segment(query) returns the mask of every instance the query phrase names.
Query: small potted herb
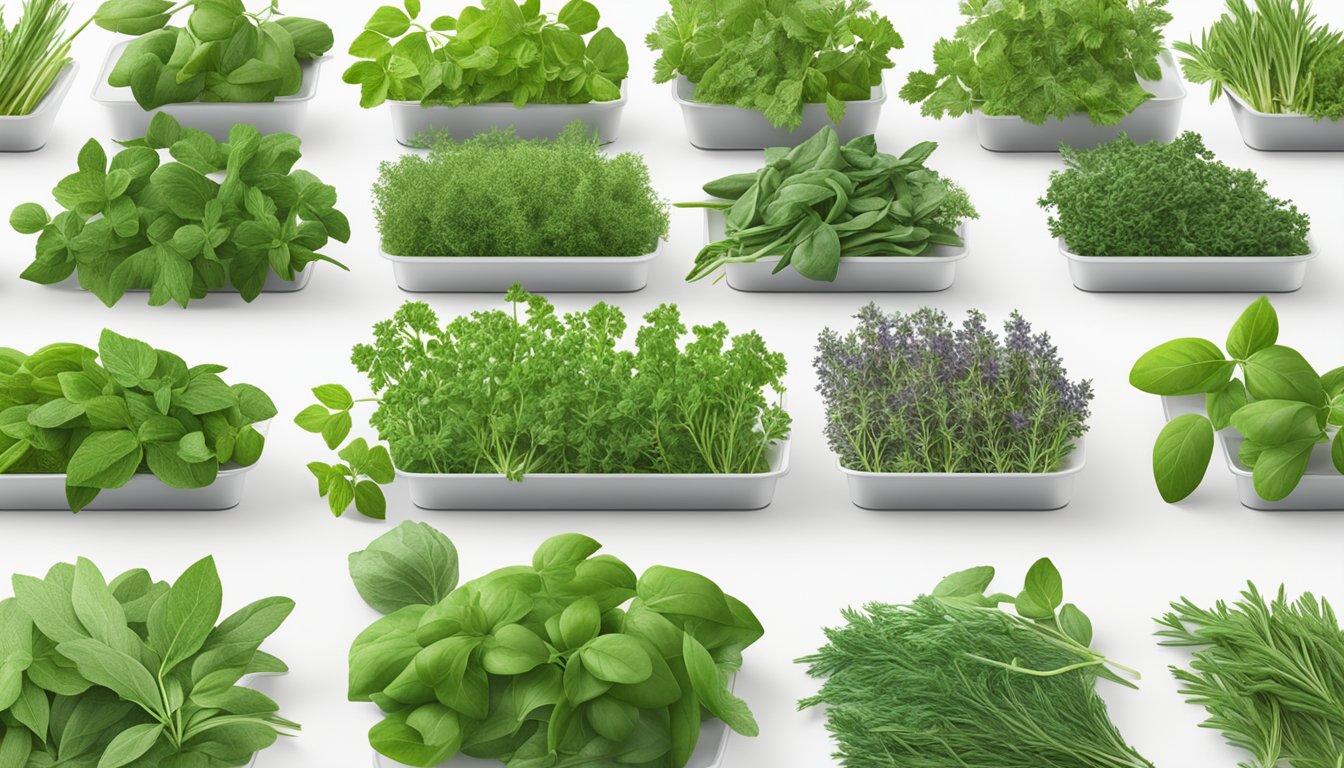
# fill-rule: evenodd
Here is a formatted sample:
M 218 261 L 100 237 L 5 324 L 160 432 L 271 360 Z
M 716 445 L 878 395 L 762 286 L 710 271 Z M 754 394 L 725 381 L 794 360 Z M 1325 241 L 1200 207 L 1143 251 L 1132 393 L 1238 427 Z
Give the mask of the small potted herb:
M 938 118 L 972 114 L 981 146 L 992 151 L 1057 151 L 1060 145 L 1091 147 L 1115 138 L 1122 131 L 1138 141 L 1171 141 L 1176 136 L 1186 92 L 1173 57 L 1163 49 L 1163 29 L 1172 17 L 1165 9 L 1166 0 L 1097 0 L 1081 3 L 1061 3 L 1056 0 L 1020 0 L 1009 4 L 993 0 L 970 0 L 960 5 L 966 18 L 952 40 L 940 39 L 934 46 L 934 72 L 913 71 L 899 94 L 907 102 L 921 104 L 921 114 Z
M 874 132 L 887 97 L 882 72 L 893 67 L 891 52 L 904 46 L 892 23 L 865 0 L 764 0 L 756 3 L 731 0 L 695 0 L 672 3 L 672 10 L 661 17 L 647 39 L 649 47 L 660 55 L 655 65 L 655 83 L 672 82 L 673 99 L 682 110 L 690 142 L 701 149 L 757 149 L 798 144 L 828 125 L 834 128 L 845 142 Z
M 247 471 L 259 460 L 266 440 L 259 428 L 277 414 L 268 395 L 250 384 L 227 384 L 219 375 L 227 369 L 213 364 L 190 367 L 178 356 L 105 329 L 96 350 L 73 344 L 54 344 L 29 355 L 10 349 L 0 349 L 0 509 L 132 509 L 175 510 L 228 509 L 240 503 Z
M 112 307 L 129 292 L 148 292 L 149 305 L 175 303 L 183 307 L 214 292 L 236 292 L 248 303 L 264 292 L 293 292 L 307 286 L 314 262 L 323 261 L 347 268 L 319 252 L 332 241 L 349 242 L 350 224 L 336 206 L 337 192 L 308 172 L 292 168 L 301 157 L 299 138 L 288 134 L 260 135 L 253 126 L 235 125 L 227 143 L 218 143 L 207 133 L 182 126 L 168 114 L 157 114 L 144 138 L 120 143 L 123 148 L 110 159 L 97 140 L 90 140 L 78 154 L 78 170 L 60 181 L 52 193 L 63 210 L 52 217 L 39 203 L 20 204 L 11 214 L 10 225 L 21 234 L 38 235 L 34 259 L 20 276 L 37 284 L 79 286 Z
M 617 138 L 622 113 L 627 101 L 628 52 L 625 44 L 610 28 L 600 27 L 600 12 L 589 0 L 569 0 L 553 15 L 542 13 L 540 0 L 498 0 L 464 8 L 457 17 L 445 15 L 421 21 L 421 0 L 406 0 L 403 6 L 379 6 L 348 51 L 359 60 L 344 72 L 344 82 L 361 86 L 360 105 L 367 109 L 388 103 L 396 139 L 403 144 L 414 145 L 425 132 L 447 132 L 459 139 L 511 127 L 519 135 L 527 138 L 552 137 L 573 121 L 581 121 L 605 143 Z
M 556 138 L 522 139 L 511 131 L 482 134 L 460 143 L 441 133 L 430 141 L 428 155 L 410 154 L 383 164 L 372 196 L 383 257 L 393 263 L 397 284 L 409 292 L 505 292 L 516 282 L 531 291 L 634 292 L 646 286 L 651 263 L 660 255 L 669 227 L 667 204 L 655 192 L 642 156 L 631 153 L 607 155 L 587 125 L 574 123 Z
M 334 514 L 342 514 L 353 501 L 366 516 L 382 517 L 380 482 L 394 464 L 417 506 L 432 509 L 757 509 L 769 505 L 778 479 L 787 473 L 790 419 L 782 404 L 786 360 L 754 332 L 732 336 L 724 323 L 694 326 L 690 342 L 678 308 L 666 304 L 646 314 L 631 351 L 619 348 L 626 331 L 625 314 L 605 303 L 560 317 L 549 301 L 514 287 L 505 298 L 512 308 L 459 316 L 444 326 L 426 303 L 405 303 L 390 320 L 375 325 L 375 342 L 355 346 L 352 361 L 368 378 L 377 408 L 369 421 L 390 448 L 391 462 L 361 439 L 340 450 L 341 463 L 309 465 Z M 339 448 L 351 431 L 354 400 L 345 386 L 329 385 L 313 390 L 320 401 L 295 418 L 302 428 L 321 435 L 331 449 Z
M 963 222 L 979 217 L 963 188 L 923 165 L 938 145 L 924 141 L 898 157 L 878 152 L 874 136 L 862 136 L 842 146 L 835 130 L 828 126 L 798 147 L 767 150 L 765 167 L 756 173 L 738 174 L 711 182 L 703 187 L 716 201 L 680 205 L 705 208 L 707 244 L 698 255 L 687 281 L 698 281 L 721 271 L 732 288 L 745 291 L 940 291 L 952 286 L 957 264 L 967 256 Z
M 61 0 L 28 0 L 13 27 L 7 27 L 0 9 L 0 152 L 26 152 L 41 149 L 47 142 L 62 104 L 78 71 L 78 64 L 69 57 L 72 43 L 84 26 L 67 35 L 63 30 L 70 11 L 70 4 Z
M 1071 381 L 1048 334 L 1034 333 L 1026 320 L 1014 312 L 1001 338 L 987 328 L 985 316 L 973 310 L 958 328 L 939 310 L 926 307 L 910 314 L 885 312 L 871 304 L 857 313 L 858 327 L 844 335 L 828 328 L 821 333 L 814 363 L 825 408 L 827 439 L 849 484 L 851 499 L 859 507 L 884 510 L 977 509 L 1058 509 L 1070 503 L 1075 477 L 1084 467 L 1083 444 L 1093 393 L 1090 381 Z
M 1125 136 L 1091 150 L 1060 148 L 1067 169 L 1051 173 L 1049 189 L 1038 204 L 1052 213 L 1048 225 L 1068 263 L 1073 282 L 1080 289 L 1090 291 L 1207 292 L 1226 291 L 1284 292 L 1298 290 L 1304 283 L 1308 264 L 1316 256 L 1309 237 L 1309 218 L 1291 203 L 1268 195 L 1265 182 L 1253 171 L 1234 169 L 1217 160 L 1198 134 L 1187 132 L 1173 142 L 1137 144 Z
M 1298 350 L 1279 344 L 1279 317 L 1268 300 L 1261 298 L 1252 303 L 1232 327 L 1226 342 L 1226 353 L 1214 342 L 1198 338 L 1180 338 L 1147 351 L 1133 366 L 1129 383 L 1139 390 L 1162 396 L 1169 421 L 1156 440 L 1153 455 L 1154 478 L 1163 499 L 1172 504 L 1186 499 L 1202 484 L 1218 441 L 1237 483 L 1242 505 L 1261 510 L 1344 509 L 1344 373 L 1344 366 L 1320 376 Z
M 743 664 L 743 652 L 764 636 L 763 626 L 748 606 L 699 573 L 656 565 L 639 574 L 588 536 L 564 533 L 544 541 L 526 564 L 500 569 L 459 584 L 458 551 L 447 537 L 427 524 L 406 522 L 350 556 L 350 574 L 360 595 L 381 616 L 356 637 L 349 653 L 349 700 L 376 704 L 383 717 L 368 731 L 376 765 L 385 768 L 450 768 L 466 756 L 475 765 L 553 764 L 559 766 L 635 765 L 665 768 L 715 768 L 732 731 L 754 738 L 760 730 L 747 704 L 732 693 L 734 677 Z
M 0 600 L 0 682 L 0 755 L 6 768 L 45 766 L 164 766 L 238 767 L 255 765 L 257 754 L 299 731 L 300 725 L 280 715 L 280 705 L 248 682 L 255 676 L 285 674 L 287 664 L 260 648 L 291 614 L 295 601 L 285 597 L 265 597 L 223 617 L 224 592 L 214 559 L 208 556 L 187 568 L 173 584 L 156 580 L 143 568 L 129 570 L 108 580 L 92 561 L 81 557 L 74 563 L 55 563 L 42 577 L 18 574 L 12 576 L 13 597 Z
M 107 30 L 135 36 L 133 40 L 112 46 L 92 96 L 108 110 L 117 138 L 143 136 L 153 115 L 164 111 L 186 126 L 204 131 L 223 142 L 235 124 L 251 124 L 263 133 L 298 133 L 309 102 L 316 96 L 320 66 L 333 44 L 333 31 L 322 21 L 280 14 L 279 0 L 272 0 L 263 10 L 249 11 L 242 0 L 199 0 L 177 4 L 169 0 L 109 0 L 100 6 L 93 21 Z M 183 27 L 169 24 L 189 8 Z
M 1200 41 L 1176 42 L 1173 47 L 1185 57 L 1180 61 L 1187 77 L 1194 83 L 1208 83 L 1211 102 L 1225 94 L 1245 144 L 1256 150 L 1313 150 L 1344 151 L 1344 46 L 1344 33 L 1317 22 L 1310 0 L 1229 0 L 1225 12 L 1200 36 Z

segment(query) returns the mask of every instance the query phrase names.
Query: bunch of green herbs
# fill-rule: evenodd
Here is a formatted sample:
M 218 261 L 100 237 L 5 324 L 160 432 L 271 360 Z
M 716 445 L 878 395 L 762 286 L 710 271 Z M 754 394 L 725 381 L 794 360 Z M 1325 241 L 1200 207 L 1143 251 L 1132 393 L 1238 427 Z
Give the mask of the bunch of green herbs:
M 927 307 L 912 313 L 886 313 L 871 303 L 857 313 L 858 327 L 843 336 L 827 327 L 820 335 L 814 364 L 825 407 L 827 440 L 845 468 L 865 472 L 902 473 L 1047 473 L 1060 470 L 1085 434 L 1093 393 L 1090 381 L 1072 382 L 1048 334 L 1033 332 L 1029 323 L 1015 312 L 1006 323 L 1002 339 L 987 328 L 985 315 L 973 310 L 957 328 L 942 311 Z
M 0 15 L 0 116 L 23 116 L 31 114 L 40 104 L 71 59 L 70 52 L 73 39 L 86 27 L 87 23 L 68 35 L 63 32 L 70 10 L 70 4 L 61 0 L 25 0 L 20 16 L 12 28 L 7 28 Z
M 98 141 L 92 139 L 79 151 L 77 172 L 61 180 L 52 193 L 64 210 L 53 217 L 36 202 L 19 205 L 9 221 L 20 234 L 38 234 L 35 259 L 21 277 L 39 284 L 57 284 L 76 274 L 79 285 L 112 307 L 130 290 L 149 290 L 149 303 L 156 306 L 174 302 L 182 306 L 231 285 L 248 302 L 258 297 L 271 273 L 290 282 L 315 261 L 345 266 L 318 252 L 332 240 L 347 242 L 351 234 L 348 220 L 336 207 L 337 191 L 307 171 L 293 169 L 301 155 L 299 138 L 289 134 L 261 135 L 254 126 L 236 125 L 225 144 L 201 131 L 183 127 L 167 113 L 155 114 L 145 138 L 119 143 L 125 148 L 110 159 Z M 167 150 L 175 162 L 162 163 L 160 151 Z
M 836 760 L 847 768 L 897 765 L 906 768 L 1151 768 L 1151 764 L 1123 740 L 1095 688 L 1099 678 L 1133 686 L 1115 671 L 1137 675 L 1092 649 L 1093 623 L 1075 604 L 1064 604 L 1061 575 L 1048 559 L 1041 559 L 1027 573 L 1024 589 L 1016 595 L 987 594 L 995 569 L 982 566 L 950 575 L 931 592 L 907 604 L 872 603 L 863 610 L 844 610 L 845 625 L 825 630 L 828 644 L 813 655 L 800 659 L 813 677 L 825 680 L 818 694 L 800 701 L 800 708 L 825 706 L 828 729 L 837 745 Z
M 1219 600 L 1212 609 L 1202 609 L 1185 597 L 1172 605 L 1172 611 L 1158 620 L 1162 645 L 1192 649 L 1189 668 L 1171 667 L 1187 701 L 1204 707 L 1209 715 L 1203 726 L 1221 731 L 1230 745 L 1247 751 L 1251 757 L 1244 768 L 1333 768 L 1344 763 L 1344 635 L 1332 606 L 1308 593 L 1291 602 L 1282 587 L 1271 601 L 1252 582 L 1233 605 Z
M 321 57 L 334 45 L 333 31 L 322 21 L 283 15 L 279 10 L 279 0 L 269 0 L 264 10 L 248 11 L 241 0 L 191 0 L 178 4 L 170 0 L 106 0 L 95 13 L 94 22 L 110 31 L 136 36 L 123 51 L 109 75 L 108 84 L 114 87 L 129 87 L 137 103 L 146 111 L 172 103 L 201 102 L 259 103 L 297 94 L 303 85 L 303 63 Z M 169 25 L 175 16 L 185 9 L 191 9 L 185 27 Z
M 756 736 L 759 728 L 746 704 L 732 694 L 729 676 L 742 667 L 743 652 L 764 634 L 751 609 L 699 573 L 653 565 L 640 576 L 586 535 L 564 534 L 543 542 L 529 564 L 503 568 L 459 585 L 457 552 L 447 537 L 425 524 L 406 522 L 350 557 L 350 573 L 361 596 L 383 616 L 357 637 L 349 654 L 349 699 L 376 703 L 386 716 L 368 732 L 376 751 L 404 765 L 433 768 L 461 754 L 514 767 L 623 765 L 684 768 L 695 751 L 704 719 L 718 719 L 743 735 Z
M 1216 100 L 1225 90 L 1230 91 L 1255 111 L 1268 114 L 1303 114 L 1318 119 L 1344 119 L 1344 34 L 1317 22 L 1310 0 L 1255 0 L 1253 6 L 1246 0 L 1227 0 L 1225 13 L 1201 34 L 1200 42 L 1176 42 L 1173 47 L 1185 56 L 1181 62 L 1186 76 L 1194 83 L 1209 83 L 1211 101 Z
M 1188 257 L 1232 257 L 1297 256 L 1309 253 L 1309 217 L 1290 202 L 1268 195 L 1265 182 L 1251 169 L 1233 169 L 1217 159 L 1198 134 L 1188 131 L 1173 142 L 1136 144 L 1125 135 L 1093 149 L 1060 148 L 1066 170 L 1051 172 L 1048 191 L 1038 203 L 1053 214 L 1048 221 L 1052 235 L 1062 239 L 1072 253 L 1085 256 Z
M 653 188 L 644 158 L 635 153 L 605 154 L 596 136 L 581 123 L 573 123 L 554 139 L 521 139 L 510 130 L 482 134 L 460 143 L 443 133 L 428 139 L 429 154 L 407 154 L 395 161 L 384 162 L 373 190 L 374 210 L 385 253 L 399 256 L 468 257 L 495 256 L 526 257 L 641 256 L 652 252 L 669 231 L 668 207 Z
M 931 142 L 920 143 L 899 157 L 878 152 L 874 135 L 860 137 L 842 146 L 833 127 L 827 126 L 798 147 L 766 149 L 766 167 L 756 172 L 730 176 L 705 184 L 705 192 L 719 200 L 708 203 L 684 203 L 679 207 L 704 207 L 724 212 L 726 238 L 704 246 L 686 280 L 697 281 L 729 265 L 778 258 L 775 273 L 789 267 L 810 280 L 834 282 L 843 258 L 924 255 L 932 246 L 960 246 L 965 243 L 958 230 L 965 220 L 979 217 L 964 190 L 923 165 L 938 145 Z
M 145 768 L 152 767 L 237 768 L 251 764 L 254 755 L 300 727 L 279 715 L 279 706 L 266 695 L 242 684 L 246 675 L 287 672 L 284 662 L 259 649 L 291 613 L 295 603 L 287 598 L 273 597 L 254 602 L 220 622 L 223 592 L 214 561 L 207 557 L 188 568 L 174 584 L 155 580 L 143 569 L 130 570 L 108 581 L 90 560 L 56 564 L 44 577 L 13 576 L 14 597 L 0 601 L 0 765 L 10 768 Z
M 671 0 L 671 12 L 661 16 L 646 41 L 651 49 L 661 53 L 655 65 L 655 82 L 666 83 L 681 75 L 695 86 L 694 100 L 701 103 L 731 105 L 762 112 L 772 125 L 793 130 L 802 125 L 805 104 L 825 104 L 828 118 L 838 124 L 846 114 L 846 102 L 871 100 L 873 88 L 881 85 L 884 71 L 893 67 L 891 52 L 905 45 L 890 21 L 874 9 L 868 0 Z
M 450 106 L 510 102 L 520 108 L 528 104 L 579 104 L 620 100 L 622 84 L 629 72 L 627 45 L 609 28 L 599 28 L 600 14 L 596 6 L 586 0 L 569 0 L 554 17 L 541 13 L 541 0 L 492 0 L 463 9 L 458 16 L 440 16 L 420 24 L 421 0 L 405 0 L 404 6 L 379 6 L 348 51 L 360 60 L 345 71 L 344 81 L 361 87 L 361 106 L 368 109 L 389 100 L 418 102 L 424 106 Z
M 1115 125 L 1153 96 L 1140 81 L 1161 79 L 1158 57 L 1163 47 L 1163 29 L 1172 17 L 1165 9 L 1166 0 L 964 0 L 960 6 L 966 18 L 952 39 L 940 39 L 933 47 L 934 72 L 913 71 L 899 94 L 909 103 L 922 103 L 921 113 L 938 118 L 963 115 L 975 111 L 991 116 L 1015 116 L 1035 125 L 1082 112 L 1096 125 Z

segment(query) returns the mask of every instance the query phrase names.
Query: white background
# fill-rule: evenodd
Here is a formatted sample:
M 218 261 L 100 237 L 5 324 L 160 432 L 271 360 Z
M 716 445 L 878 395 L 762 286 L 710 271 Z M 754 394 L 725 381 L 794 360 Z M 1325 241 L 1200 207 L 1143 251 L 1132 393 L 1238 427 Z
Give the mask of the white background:
M 793 703 L 816 688 L 792 659 L 815 649 L 843 606 L 870 601 L 908 601 L 950 571 L 982 563 L 1000 567 L 999 588 L 1014 592 L 1031 561 L 1049 554 L 1064 573 L 1067 594 L 1093 616 L 1099 648 L 1145 673 L 1139 693 L 1102 684 L 1117 724 L 1142 753 L 1159 766 L 1232 766 L 1239 758 L 1215 733 L 1195 728 L 1203 711 L 1180 701 L 1165 666 L 1184 657 L 1154 646 L 1151 619 L 1182 593 L 1203 604 L 1234 595 L 1246 579 L 1339 597 L 1344 593 L 1340 514 L 1254 513 L 1238 505 L 1229 473 L 1216 463 L 1202 490 L 1178 507 L 1163 504 L 1150 479 L 1150 445 L 1161 425 L 1159 402 L 1127 387 L 1128 367 L 1147 348 L 1174 336 L 1201 335 L 1220 341 L 1251 296 L 1091 295 L 1074 290 L 1036 202 L 1058 157 L 995 155 L 980 149 L 968 120 L 927 120 L 893 96 L 909 70 L 928 67 L 932 42 L 959 22 L 955 0 L 878 1 L 905 37 L 878 135 L 879 147 L 895 154 L 919 140 L 941 143 L 930 164 L 967 186 L 981 212 L 953 289 L 936 295 L 753 295 L 681 280 L 701 242 L 699 211 L 674 211 L 671 247 L 655 266 L 646 291 L 609 297 L 635 318 L 662 302 L 678 302 L 690 323 L 724 319 L 736 332 L 757 329 L 789 358 L 794 430 L 793 466 L 770 508 L 749 513 L 437 513 L 414 509 L 401 486 L 390 489 L 390 519 L 425 519 L 449 534 L 461 552 L 463 577 L 528 560 L 536 544 L 552 534 L 574 530 L 594 536 L 639 571 L 657 562 L 702 571 L 755 609 L 768 632 L 750 652 L 736 686 L 762 722 L 759 739 L 734 738 L 726 760 L 729 767 L 830 765 L 831 746 L 818 713 L 796 714 Z M 250 306 L 233 297 L 213 297 L 186 310 L 145 307 L 136 296 L 109 310 L 91 295 L 53 290 L 17 278 L 33 254 L 33 239 L 0 230 L 0 344 L 30 351 L 57 340 L 94 344 L 105 326 L 184 355 L 190 364 L 217 362 L 231 366 L 229 380 L 255 383 L 271 393 L 282 413 L 241 507 L 221 513 L 5 513 L 0 521 L 0 571 L 38 574 L 55 561 L 90 556 L 109 573 L 140 565 L 169 580 L 201 555 L 215 554 L 224 578 L 227 610 L 268 594 L 292 595 L 299 607 L 269 648 L 293 665 L 291 676 L 267 683 L 288 716 L 305 724 L 302 736 L 262 754 L 262 767 L 366 766 L 372 707 L 345 702 L 346 652 L 354 635 L 375 617 L 349 584 L 345 557 L 391 527 L 351 517 L 332 520 L 303 465 L 327 454 L 320 440 L 287 420 L 310 401 L 309 386 L 335 380 L 364 391 L 348 350 L 404 300 L 378 250 L 367 194 L 380 161 L 398 156 L 386 112 L 359 110 L 356 89 L 339 81 L 349 59 L 342 52 L 328 65 L 303 133 L 303 166 L 337 187 L 355 229 L 351 244 L 328 252 L 352 266 L 351 275 L 323 267 L 303 293 L 265 295 Z M 977 306 L 999 322 L 1015 307 L 1056 337 L 1072 375 L 1094 379 L 1097 392 L 1087 458 L 1072 506 L 1050 513 L 880 513 L 854 508 L 821 434 L 822 414 L 811 368 L 812 346 L 823 325 L 847 327 L 853 310 L 874 298 L 887 309 L 913 310 L 927 302 L 955 314 Z M 1232 166 L 1251 166 L 1310 214 L 1322 253 L 1301 293 L 1275 298 L 1288 342 L 1325 370 L 1344 362 L 1340 333 L 1342 158 L 1324 154 L 1259 154 L 1242 145 L 1225 102 L 1209 105 L 1204 89 L 1191 86 L 1182 121 Z M 665 4 L 651 0 L 604 0 L 604 19 L 632 48 L 631 99 L 616 149 L 645 153 L 659 191 L 672 201 L 698 199 L 704 181 L 759 167 L 760 153 L 706 153 L 690 147 L 668 88 L 651 84 L 652 55 L 641 42 Z M 50 188 L 74 167 L 78 147 L 91 136 L 109 140 L 107 118 L 87 96 L 113 35 L 91 27 L 75 47 L 82 68 L 51 142 L 41 153 L 0 157 L 0 211 L 29 200 L 50 204 Z M 285 11 L 327 19 L 343 51 L 377 3 L 284 0 Z M 1175 0 L 1169 38 L 1185 39 L 1213 19 L 1222 4 L 1211 0 Z M 441 316 L 504 305 L 494 296 L 429 296 Z M 1327 21 L 1344 25 L 1344 8 L 1327 0 L 1316 4 Z M 459 11 L 464 3 L 425 1 L 427 16 Z M 558 297 L 562 309 L 585 308 L 599 297 Z M 93 13 L 94 0 L 76 0 L 76 18 Z

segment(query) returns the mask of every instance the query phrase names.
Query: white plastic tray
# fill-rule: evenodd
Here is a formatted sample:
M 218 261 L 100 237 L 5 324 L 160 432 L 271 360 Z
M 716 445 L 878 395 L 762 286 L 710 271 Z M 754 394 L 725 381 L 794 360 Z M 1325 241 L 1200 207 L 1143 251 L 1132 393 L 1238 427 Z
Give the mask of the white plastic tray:
M 392 263 L 396 283 L 403 291 L 456 293 L 469 292 L 505 293 L 516 282 L 531 292 L 632 292 L 641 290 L 647 285 L 651 262 L 662 254 L 666 241 L 660 241 L 652 253 L 634 257 L 450 257 L 394 256 L 380 250 L 380 256 Z
M 724 265 L 726 281 L 733 289 L 746 292 L 933 292 L 946 290 L 953 285 L 958 264 L 969 255 L 968 244 L 960 247 L 935 246 L 922 256 L 864 257 L 843 257 L 834 282 L 817 281 L 806 278 L 790 267 L 777 274 L 772 273 L 781 257 L 767 257 L 756 262 Z M 704 209 L 706 242 L 714 242 L 725 238 L 726 224 L 723 212 L 715 209 Z M 965 226 L 958 230 L 965 242 Z
M 617 141 L 623 111 L 628 102 L 628 79 L 621 85 L 621 96 L 618 100 L 583 104 L 529 104 L 519 109 L 511 103 L 492 103 L 454 107 L 442 106 L 423 107 L 419 102 L 388 101 L 395 139 L 402 145 L 414 146 L 417 137 L 424 133 L 445 131 L 456 140 L 463 140 L 482 133 L 511 126 L 521 138 L 539 138 L 554 137 L 574 121 L 582 122 L 597 134 L 602 144 Z
M 103 491 L 84 511 L 213 511 L 231 509 L 241 503 L 247 475 L 253 467 L 221 468 L 215 482 L 204 489 L 174 489 L 149 474 L 137 474 L 122 488 Z M 15 474 L 0 476 L 0 510 L 10 511 L 29 510 L 68 510 L 64 474 Z
M 1240 292 L 1277 293 L 1298 291 L 1304 284 L 1309 262 L 1316 258 L 1317 252 L 1314 242 L 1309 239 L 1310 253 L 1299 256 L 1269 257 L 1173 257 L 1081 256 L 1070 251 L 1061 237 L 1057 243 L 1061 253 L 1068 261 L 1071 278 L 1076 288 L 1091 292 L 1206 292 Z
M 989 151 L 1008 152 L 1057 152 L 1060 144 L 1081 148 L 1091 148 L 1114 139 L 1123 131 L 1138 144 L 1153 141 L 1170 142 L 1178 135 L 1182 108 L 1187 94 L 1180 71 L 1169 51 L 1163 51 L 1158 58 L 1163 73 L 1159 81 L 1139 81 L 1154 95 L 1118 124 L 1111 126 L 1094 125 L 1085 113 L 1073 114 L 1063 119 L 1051 118 L 1041 125 L 1034 125 L 1016 116 L 988 116 L 976 111 L 973 118 L 981 146 Z
M 778 480 L 788 473 L 790 445 L 787 439 L 770 450 L 769 472 L 754 474 L 698 474 L 676 475 L 644 474 L 606 474 L 528 475 L 519 483 L 497 474 L 459 475 L 439 475 L 398 472 L 398 477 L 408 484 L 412 502 L 420 508 L 434 510 L 612 510 L 635 511 L 672 510 L 751 510 L 764 508 L 771 503 Z
M 1207 416 L 1207 400 L 1205 395 L 1189 395 L 1185 396 L 1161 396 L 1165 418 L 1168 422 L 1182 415 L 1196 415 Z
M 1085 467 L 1085 443 L 1080 441 L 1059 471 L 1048 473 L 1014 473 L 992 474 L 964 473 L 873 473 L 851 470 L 837 463 L 837 467 L 847 478 L 852 504 L 865 509 L 910 511 L 985 510 L 1045 511 L 1063 508 L 1071 502 L 1076 477 Z
M 293 293 L 304 289 L 311 282 L 313 271 L 313 264 L 308 266 L 296 273 L 296 277 L 293 281 L 285 280 L 273 271 L 269 272 L 262 290 L 263 293 Z M 54 286 L 61 290 L 82 291 L 76 273 Z M 230 284 L 222 288 L 209 292 L 213 294 L 238 294 L 237 289 Z M 147 293 L 149 289 L 128 289 L 127 293 Z
M 1263 113 L 1253 109 L 1230 90 L 1224 89 L 1235 120 L 1244 142 L 1253 149 L 1265 151 L 1344 151 L 1344 121 L 1316 120 L 1308 116 Z
M 72 61 L 65 66 L 32 113 L 22 116 L 0 116 L 0 152 L 29 152 L 42 149 L 48 141 L 59 112 L 79 70 L 79 63 Z
M 236 124 L 253 124 L 262 134 L 279 133 L 299 134 L 310 101 L 316 96 L 321 66 L 329 56 L 301 62 L 303 78 L 299 93 L 281 98 L 269 103 L 193 102 L 167 105 L 147 112 L 134 100 L 129 88 L 114 88 L 108 84 L 108 77 L 129 40 L 112 46 L 94 87 L 91 98 L 105 107 L 111 120 L 114 139 L 143 138 L 155 113 L 164 112 L 172 116 L 183 126 L 205 131 L 220 141 L 227 141 L 230 130 Z
M 829 119 L 824 104 L 804 104 L 802 125 L 793 131 L 773 126 L 762 113 L 730 105 L 705 104 L 694 101 L 695 85 L 680 75 L 671 86 L 674 101 L 682 110 L 689 141 L 697 148 L 711 150 L 759 150 L 769 147 L 787 147 L 796 146 L 814 135 L 826 125 L 833 125 L 842 143 L 876 132 L 882 108 L 888 98 L 884 85 L 873 87 L 870 100 L 846 102 L 845 118 L 837 125 Z
M 1238 453 L 1244 438 L 1235 430 L 1229 429 L 1220 434 L 1220 441 L 1229 468 L 1235 478 L 1240 500 L 1243 505 L 1251 509 L 1266 511 L 1344 511 L 1344 478 L 1334 466 L 1330 453 L 1332 447 L 1328 444 L 1318 445 L 1313 453 L 1306 475 L 1292 493 L 1283 500 L 1274 502 L 1264 500 L 1255 491 L 1252 470 L 1240 462 Z

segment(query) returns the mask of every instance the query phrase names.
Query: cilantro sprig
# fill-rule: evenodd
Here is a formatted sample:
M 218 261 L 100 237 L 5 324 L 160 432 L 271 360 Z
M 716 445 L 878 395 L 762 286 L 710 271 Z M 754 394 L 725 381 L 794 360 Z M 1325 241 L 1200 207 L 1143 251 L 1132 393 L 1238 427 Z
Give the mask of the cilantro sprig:
M 38 234 L 35 259 L 21 277 L 40 284 L 56 284 L 76 274 L 80 285 L 111 307 L 130 289 L 148 289 L 150 305 L 163 305 L 171 301 L 182 306 L 231 284 L 247 302 L 257 298 L 271 272 L 289 281 L 310 264 L 323 260 L 347 268 L 319 252 L 332 240 L 348 242 L 351 232 L 346 216 L 335 208 L 337 191 L 306 171 L 292 169 L 301 156 L 299 138 L 288 134 L 261 135 L 253 126 L 235 125 L 227 143 L 219 143 L 204 132 L 180 126 L 173 118 L 161 112 L 153 118 L 146 138 L 119 143 L 125 148 L 110 159 L 97 140 L 90 140 L 79 153 L 77 172 L 64 178 L 54 190 L 55 201 L 65 209 L 53 217 L 38 203 L 20 204 L 11 215 L 10 224 L 21 234 Z M 165 149 L 175 162 L 161 163 L 160 151 Z
M 541 0 L 488 0 L 480 6 L 468 6 L 456 17 L 443 15 L 420 24 L 421 0 L 405 0 L 403 7 L 379 6 L 348 51 L 360 60 L 344 72 L 344 82 L 361 85 L 361 107 L 371 108 L 390 100 L 418 102 L 426 106 L 454 106 L 504 102 L 520 107 L 530 104 L 578 104 L 618 100 L 630 67 L 626 44 L 609 28 L 599 28 L 600 12 L 588 0 L 569 0 L 554 17 L 541 13 Z

